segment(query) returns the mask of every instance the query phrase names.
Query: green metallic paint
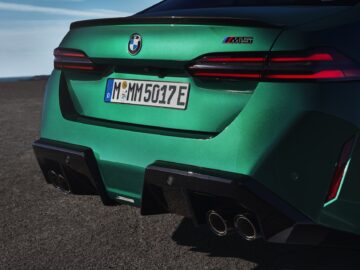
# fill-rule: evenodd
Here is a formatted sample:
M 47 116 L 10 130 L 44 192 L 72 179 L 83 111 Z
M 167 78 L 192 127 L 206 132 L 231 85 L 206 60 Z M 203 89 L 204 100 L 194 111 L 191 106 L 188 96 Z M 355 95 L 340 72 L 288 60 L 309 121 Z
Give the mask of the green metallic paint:
M 58 87 L 60 78 L 60 71 L 54 71 L 47 88 L 41 137 L 81 145 L 91 145 L 99 164 L 100 170 L 109 194 L 114 197 L 121 195 L 134 199 L 136 205 L 140 205 L 144 171 L 147 166 L 157 160 L 161 160 L 239 173 L 253 177 L 268 187 L 281 197 L 316 221 L 321 211 L 328 186 L 332 178 L 333 168 L 344 141 L 357 129 L 341 120 L 315 112 L 321 92 L 316 84 L 303 84 L 291 85 L 283 83 L 260 83 L 244 109 L 225 130 L 216 137 L 207 140 L 148 134 L 77 123 L 63 119 L 58 105 L 59 101 Z M 292 172 L 298 173 L 301 177 L 300 181 L 293 181 Z M 319 148 L 312 151 L 313 146 L 320 143 Z M 313 183 L 315 171 L 317 181 Z M 324 195 L 319 197 L 319 192 Z
M 76 79 L 74 75 L 68 79 L 69 90 L 76 109 L 81 115 L 86 116 L 113 121 L 176 129 L 209 132 L 220 132 L 238 115 L 249 99 L 254 88 L 254 84 L 248 84 L 238 83 L 228 86 L 232 88 L 220 91 L 202 87 L 202 83 L 188 78 L 171 77 L 161 78 L 154 76 L 149 76 L 130 74 L 111 73 L 113 74 L 96 81 L 88 81 Z M 134 80 L 142 80 L 190 83 L 189 102 L 186 110 L 180 110 L 123 104 L 112 104 L 101 102 L 104 98 L 107 78 L 116 78 Z M 209 120 L 207 121 L 202 121 L 205 114 Z M 217 108 L 227 108 L 226 110 Z
M 61 43 L 60 47 L 67 48 L 79 49 L 85 52 L 89 57 L 94 58 L 147 59 L 186 61 L 191 60 L 205 54 L 217 52 L 248 51 L 268 51 L 281 30 L 274 28 L 234 27 L 194 25 L 122 25 L 118 26 L 102 26 L 81 28 L 70 31 Z M 128 51 L 128 44 L 130 35 L 134 33 L 139 33 L 143 39 L 143 47 L 138 55 L 132 56 Z M 254 44 L 222 44 L 225 37 L 230 36 L 239 35 L 244 36 L 250 36 L 254 37 Z
M 222 84 L 218 81 L 204 82 L 184 77 L 171 77 L 159 78 L 155 76 L 112 73 L 103 78 L 91 78 L 68 72 L 65 75 L 75 107 L 80 114 L 99 118 L 160 127 L 205 131 L 216 131 L 220 134 L 210 139 L 197 139 L 138 132 L 81 123 L 64 119 L 59 108 L 59 87 L 61 71 L 54 71 L 48 83 L 45 98 L 41 134 L 43 138 L 91 147 L 95 154 L 108 193 L 113 198 L 119 195 L 134 199 L 135 205 L 140 206 L 145 168 L 158 160 L 203 167 L 247 175 L 262 183 L 273 192 L 317 223 L 334 228 L 360 234 L 359 197 L 360 184 L 359 177 L 360 147 L 357 143 L 339 198 L 324 209 L 324 203 L 333 175 L 337 159 L 344 143 L 358 132 L 360 124 L 359 112 L 353 113 L 360 99 L 360 82 L 326 83 L 253 82 L 247 81 Z M 318 30 L 327 22 L 325 18 L 317 26 L 312 21 L 314 32 L 308 24 L 284 30 L 280 36 L 280 29 L 263 29 L 259 28 L 175 25 L 138 25 L 86 27 L 72 30 L 62 42 L 61 47 L 81 49 L 91 57 L 137 59 L 178 60 L 190 60 L 206 53 L 240 51 L 277 51 L 300 50 L 327 45 L 338 49 L 343 52 L 349 52 L 354 45 L 360 46 L 358 39 L 353 39 L 353 46 Z M 188 111 L 181 111 L 114 104 L 105 104 L 103 100 L 106 78 L 119 78 L 189 82 L 191 86 Z M 129 35 L 136 32 L 142 34 L 144 39 L 143 49 L 135 58 L 126 51 Z M 221 43 L 224 37 L 235 34 L 255 36 L 254 45 L 226 45 Z M 350 39 L 347 32 L 344 40 Z M 345 31 L 341 23 L 338 28 Z M 340 20 L 344 15 L 335 17 Z
M 249 93 L 255 89 L 256 84 L 239 82 L 226 85 L 215 82 L 210 85 L 187 77 L 168 77 L 162 78 L 155 76 L 149 76 L 133 74 L 125 74 L 112 72 L 107 76 L 94 81 L 91 77 L 82 76 L 75 73 L 67 72 L 67 81 L 77 110 L 81 115 L 114 121 L 176 129 L 209 132 L 220 132 L 238 115 L 249 99 Z M 129 59 L 154 59 L 161 60 L 190 61 L 202 55 L 215 52 L 250 51 L 268 51 L 281 30 L 275 28 L 261 29 L 263 28 L 177 25 L 122 25 L 118 26 L 104 26 L 83 28 L 71 30 L 59 47 L 82 49 L 89 57 L 96 58 Z M 190 96 L 187 110 L 183 111 L 122 104 L 108 104 L 99 102 L 104 96 L 107 78 L 112 78 L 190 83 Z M 132 33 L 140 33 L 143 39 L 143 47 L 139 54 L 135 56 L 129 54 L 127 44 Z M 239 32 L 244 36 L 254 36 L 254 44 L 223 44 L 224 37 L 238 35 Z M 204 121 L 204 115 L 207 116 L 208 121 Z M 221 87 L 222 91 L 215 90 Z

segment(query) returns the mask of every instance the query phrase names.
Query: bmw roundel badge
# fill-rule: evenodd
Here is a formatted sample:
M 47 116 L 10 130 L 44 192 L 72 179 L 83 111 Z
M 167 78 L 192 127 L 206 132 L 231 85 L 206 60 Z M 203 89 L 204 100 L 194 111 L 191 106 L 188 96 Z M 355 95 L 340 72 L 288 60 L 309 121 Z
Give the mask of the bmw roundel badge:
M 129 52 L 131 55 L 135 55 L 139 53 L 142 47 L 142 37 L 138 34 L 132 34 L 129 41 L 128 48 Z

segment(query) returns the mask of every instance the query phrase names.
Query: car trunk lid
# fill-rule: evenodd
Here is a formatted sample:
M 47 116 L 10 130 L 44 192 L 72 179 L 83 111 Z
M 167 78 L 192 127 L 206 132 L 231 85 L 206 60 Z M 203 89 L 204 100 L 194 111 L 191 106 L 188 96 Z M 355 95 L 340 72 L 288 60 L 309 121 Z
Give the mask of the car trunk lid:
M 181 130 L 216 133 L 224 129 L 242 110 L 256 87 L 257 82 L 249 81 L 227 81 L 194 79 L 185 71 L 190 62 L 202 55 L 219 52 L 236 52 L 269 51 L 276 38 L 281 31 L 280 27 L 254 21 L 235 19 L 229 20 L 222 18 L 213 19 L 207 18 L 158 18 L 152 19 L 146 18 L 130 22 L 132 19 L 93 21 L 73 25 L 71 30 L 61 44 L 60 48 L 69 48 L 81 50 L 96 63 L 107 66 L 107 71 L 101 75 L 88 72 L 64 71 L 67 86 L 76 110 L 80 115 L 101 120 L 153 127 Z M 182 83 L 190 85 L 188 103 L 185 110 L 122 104 L 114 104 L 103 102 L 108 79 L 118 79 Z M 135 56 L 131 55 L 128 50 L 129 37 L 136 32 L 143 38 L 143 45 L 141 51 Z M 248 37 L 252 39 L 252 43 L 224 43 L 225 37 Z

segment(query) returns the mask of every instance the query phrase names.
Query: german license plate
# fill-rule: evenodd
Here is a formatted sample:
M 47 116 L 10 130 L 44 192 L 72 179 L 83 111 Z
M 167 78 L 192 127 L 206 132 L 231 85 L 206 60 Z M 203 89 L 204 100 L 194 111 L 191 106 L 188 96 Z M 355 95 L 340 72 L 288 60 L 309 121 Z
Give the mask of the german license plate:
M 121 79 L 108 79 L 105 94 L 105 102 L 110 103 L 116 103 L 138 105 L 157 107 L 172 108 L 174 109 L 185 110 L 187 106 L 190 86 L 188 83 L 167 82 L 151 81 L 129 80 Z

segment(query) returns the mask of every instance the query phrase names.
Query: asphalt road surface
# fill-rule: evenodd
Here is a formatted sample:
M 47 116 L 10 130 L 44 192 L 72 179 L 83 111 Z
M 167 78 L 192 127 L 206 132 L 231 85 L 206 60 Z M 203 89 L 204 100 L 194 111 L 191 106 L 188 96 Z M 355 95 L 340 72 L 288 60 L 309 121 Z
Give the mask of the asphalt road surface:
M 174 215 L 147 217 L 141 217 L 138 209 L 125 206 L 104 207 L 98 197 L 64 195 L 45 183 L 33 155 L 31 143 L 39 137 L 39 131 L 43 92 L 45 80 L 0 83 L 0 269 L 222 269 L 327 269 L 360 269 L 360 251 L 353 248 L 335 248 L 289 247 L 260 243 L 247 243 L 235 236 L 220 239 L 210 234 L 206 228 L 195 228 L 190 221 Z

